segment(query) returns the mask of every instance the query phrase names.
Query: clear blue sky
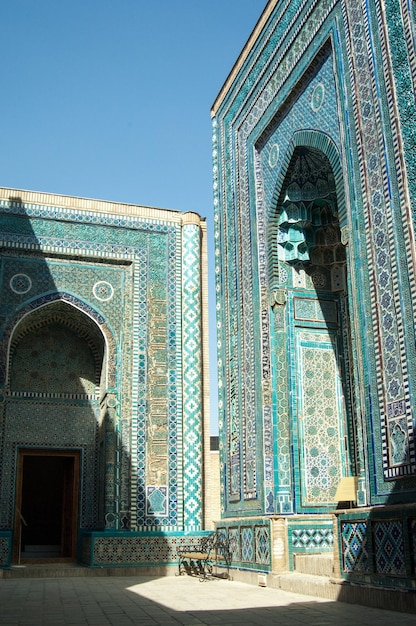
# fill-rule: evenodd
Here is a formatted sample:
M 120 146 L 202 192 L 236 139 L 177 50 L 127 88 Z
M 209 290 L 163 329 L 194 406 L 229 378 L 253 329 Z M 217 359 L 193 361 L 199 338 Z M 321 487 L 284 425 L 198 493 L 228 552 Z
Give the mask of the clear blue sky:
M 1 40 L 0 71 L 2 87 L 0 111 L 0 186 L 71 195 L 197 212 L 206 217 L 208 222 L 210 265 L 210 345 L 212 434 L 216 434 L 217 403 L 213 250 L 213 211 L 210 107 L 266 5 L 266 0 L 161 0 L 152 2 L 141 0 L 4 0 L 0 6 Z

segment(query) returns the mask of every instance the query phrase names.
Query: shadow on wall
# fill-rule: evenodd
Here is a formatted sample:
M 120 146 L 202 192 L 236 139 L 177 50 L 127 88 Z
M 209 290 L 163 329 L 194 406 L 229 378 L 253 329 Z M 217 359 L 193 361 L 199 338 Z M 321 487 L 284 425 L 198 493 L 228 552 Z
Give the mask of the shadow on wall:
M 400 511 L 386 505 L 367 515 L 362 513 L 355 515 L 350 513 L 340 520 L 341 531 L 343 535 L 340 540 L 343 546 L 343 553 L 341 559 L 342 576 L 344 581 L 339 585 L 337 601 L 409 613 L 416 613 L 416 597 L 413 592 L 415 578 L 412 553 L 414 549 L 408 547 L 407 526 L 410 520 L 410 515 L 402 515 Z M 414 509 L 411 522 L 414 527 Z M 414 528 L 410 533 L 414 535 Z
M 404 477 L 389 481 L 390 494 L 382 505 L 342 510 L 343 502 L 337 512 L 341 555 L 341 575 L 353 584 L 340 587 L 339 601 L 360 602 L 360 585 L 372 585 L 366 592 L 366 604 L 402 611 L 416 612 L 416 596 L 408 590 L 414 590 L 416 574 L 415 562 L 416 530 L 416 506 L 414 501 L 415 481 L 413 477 Z M 409 457 L 407 448 L 404 452 L 405 459 Z M 378 489 L 383 481 L 378 478 Z M 372 440 L 367 445 L 372 445 Z
M 58 221 L 46 223 L 39 212 L 29 218 L 20 197 L 11 197 L 0 213 L 2 245 L 1 251 L 0 386 L 2 391 L 0 445 L 0 529 L 13 532 L 13 564 L 22 560 L 66 558 L 79 561 L 82 536 L 92 530 L 128 531 L 130 527 L 131 459 L 121 431 L 121 398 L 117 388 L 116 341 L 100 309 L 100 302 L 92 296 L 87 269 L 95 270 L 96 260 L 70 256 L 62 251 L 66 236 L 73 237 L 76 225 Z M 48 244 L 52 252 L 47 255 L 41 251 Z M 45 223 L 51 236 L 44 236 Z

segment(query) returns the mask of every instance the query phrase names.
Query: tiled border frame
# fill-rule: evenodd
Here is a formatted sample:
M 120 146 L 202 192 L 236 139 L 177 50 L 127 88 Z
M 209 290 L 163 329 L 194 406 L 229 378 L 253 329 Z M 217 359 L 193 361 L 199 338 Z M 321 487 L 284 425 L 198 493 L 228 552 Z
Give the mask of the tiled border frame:
M 144 218 L 105 213 L 101 211 L 79 211 L 70 207 L 56 207 L 5 199 L 0 201 L 1 211 L 10 214 L 25 215 L 33 219 L 53 220 L 58 219 L 76 224 L 97 225 L 120 227 L 127 227 L 139 231 L 166 235 L 173 245 L 174 253 L 169 255 L 169 280 L 174 290 L 171 295 L 172 305 L 168 310 L 173 322 L 172 327 L 177 328 L 176 337 L 177 350 L 181 351 L 180 328 L 177 324 L 177 316 L 176 309 L 181 300 L 181 289 L 177 269 L 178 265 L 176 255 L 181 254 L 180 237 L 180 221 L 177 214 L 172 212 L 172 222 L 160 219 Z M 96 256 L 102 258 L 135 260 L 142 251 L 125 245 L 93 243 L 86 241 L 72 241 L 48 236 L 36 237 L 15 237 L 2 233 L 2 243 L 12 250 L 17 248 L 34 250 L 38 249 L 43 252 L 57 252 L 92 258 Z M 164 521 L 163 527 L 177 528 L 176 512 L 178 508 L 176 504 L 176 495 L 174 495 L 175 505 L 169 512 L 175 515 Z M 177 437 L 171 436 L 169 441 L 176 458 L 177 453 L 181 454 L 181 450 L 177 448 Z M 176 487 L 179 478 L 171 472 L 170 479 Z M 171 380 L 170 384 L 175 387 L 175 395 L 178 380 Z M 178 461 L 177 468 L 182 465 L 182 456 Z M 177 424 L 176 413 L 172 423 Z M 137 502 L 133 492 L 133 505 Z M 132 523 L 136 523 L 133 510 Z M 155 214 L 163 212 L 155 210 Z M 133 419 L 133 427 L 137 428 Z M 72 199 L 76 203 L 77 199 Z

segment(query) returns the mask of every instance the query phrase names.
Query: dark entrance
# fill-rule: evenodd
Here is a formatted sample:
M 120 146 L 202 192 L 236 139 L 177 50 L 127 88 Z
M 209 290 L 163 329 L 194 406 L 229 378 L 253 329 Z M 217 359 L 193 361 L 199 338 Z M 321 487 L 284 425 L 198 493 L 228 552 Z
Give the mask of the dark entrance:
M 78 507 L 79 463 L 79 453 L 75 451 L 53 451 L 21 450 L 19 457 L 18 486 L 15 531 L 15 561 L 23 562 L 34 559 L 50 561 L 63 560 L 74 560 L 76 556 L 76 546 Z

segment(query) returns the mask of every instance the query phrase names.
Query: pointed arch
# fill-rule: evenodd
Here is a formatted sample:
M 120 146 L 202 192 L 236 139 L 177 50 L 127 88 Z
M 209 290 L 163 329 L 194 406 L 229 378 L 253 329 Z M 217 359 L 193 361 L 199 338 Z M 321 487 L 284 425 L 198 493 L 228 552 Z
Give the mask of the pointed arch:
M 271 335 L 275 358 L 273 365 L 273 386 L 283 396 L 275 414 L 277 432 L 286 433 L 281 439 L 281 449 L 290 448 L 302 471 L 291 465 L 291 481 L 281 487 L 280 498 L 293 499 L 295 512 L 322 512 L 332 507 L 338 482 L 342 477 L 351 474 L 354 424 L 352 413 L 352 373 L 349 368 L 351 346 L 348 301 L 347 256 L 339 222 L 346 223 L 344 180 L 338 151 L 333 141 L 325 134 L 315 131 L 302 130 L 294 134 L 277 179 L 269 215 L 268 243 L 270 271 L 269 280 L 274 302 L 273 311 L 275 317 Z M 279 449 L 279 463 L 286 468 L 287 461 Z
M 33 330 L 41 327 L 52 321 L 58 322 L 64 326 L 75 331 L 87 341 L 97 363 L 101 361 L 103 363 L 101 383 L 101 387 L 106 389 L 116 387 L 116 343 L 113 334 L 103 316 L 87 303 L 67 292 L 55 292 L 45 294 L 25 304 L 15 315 L 8 325 L 3 336 L 0 346 L 0 386 L 8 386 L 10 371 L 10 359 L 14 348 L 22 338 Z M 104 354 L 100 347 L 104 343 Z
M 341 162 L 337 146 L 331 138 L 324 133 L 314 130 L 301 130 L 295 132 L 283 159 L 282 165 L 278 174 L 269 210 L 268 220 L 269 224 L 268 233 L 268 260 L 270 285 L 275 286 L 278 270 L 278 258 L 276 244 L 278 229 L 278 214 L 277 209 L 285 180 L 288 174 L 292 159 L 297 148 L 314 149 L 324 155 L 330 164 L 334 180 L 334 189 L 337 200 L 338 220 L 341 228 L 346 224 L 346 209 L 344 179 Z
M 284 157 L 276 182 L 271 205 L 271 213 L 268 218 L 272 218 L 278 201 L 282 186 L 286 177 L 290 163 L 296 148 L 300 147 L 313 148 L 320 151 L 327 157 L 333 172 L 340 216 L 340 223 L 343 224 L 346 219 L 345 206 L 345 197 L 343 173 L 338 148 L 332 139 L 324 133 L 314 130 L 301 130 L 295 132 Z

